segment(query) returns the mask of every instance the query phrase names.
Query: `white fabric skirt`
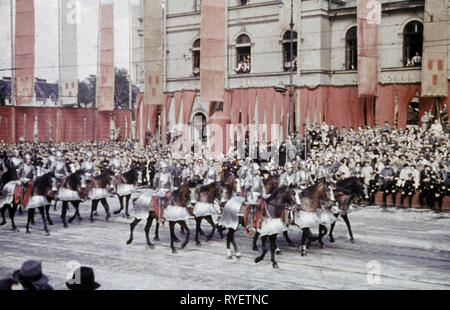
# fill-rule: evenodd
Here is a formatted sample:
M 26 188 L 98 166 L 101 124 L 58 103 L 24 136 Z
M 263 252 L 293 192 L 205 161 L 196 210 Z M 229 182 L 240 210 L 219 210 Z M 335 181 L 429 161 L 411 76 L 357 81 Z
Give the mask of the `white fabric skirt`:
M 163 218 L 164 217 L 166 221 L 179 221 L 188 220 L 191 216 L 187 208 L 178 206 L 174 206 L 170 205 L 164 210 Z
M 2 197 L 0 200 L 0 207 L 2 207 L 6 204 L 12 204 L 14 196 L 15 189 L 18 184 L 20 184 L 20 182 L 16 181 L 9 181 L 4 187 L 2 193 Z
M 88 196 L 89 196 L 89 199 L 94 200 L 98 200 L 106 198 L 110 195 L 109 194 L 107 190 L 102 188 L 95 188 L 91 189 Z
M 337 217 L 333 215 L 333 213 L 329 210 L 319 209 L 321 210 L 317 210 L 317 212 L 320 222 L 325 225 L 335 223 L 337 219 Z
M 49 205 L 49 203 L 45 196 L 32 196 L 27 206 L 25 207 L 28 209 L 32 209 L 40 207 Z
M 131 195 L 135 190 L 135 189 L 134 185 L 130 184 L 119 184 L 117 187 L 117 194 L 120 196 L 124 196 Z
M 57 195 L 57 199 L 61 201 L 80 201 L 82 200 L 79 195 L 77 191 L 70 190 L 65 188 L 61 188 L 58 193 Z
M 139 195 L 133 204 L 133 206 L 130 210 L 130 216 L 136 217 L 138 219 L 145 219 L 149 216 L 149 212 L 152 208 L 151 204 L 153 196 L 155 195 L 155 191 L 153 190 L 148 190 Z
M 297 225 L 301 228 L 306 228 L 317 227 L 321 222 L 316 212 L 313 212 L 301 211 L 296 213 L 296 217 L 295 221 Z
M 238 215 L 242 206 L 242 205 L 245 200 L 243 197 L 233 197 L 225 204 L 221 217 L 219 218 L 218 225 L 222 226 L 226 228 L 230 228 L 236 230 L 237 230 L 239 223 L 239 217 Z
M 257 231 L 262 235 L 260 236 L 270 236 L 270 235 L 283 233 L 283 232 L 288 230 L 287 226 L 285 224 L 282 220 L 281 218 L 266 218 L 263 222 L 261 227 L 262 228 Z
M 211 203 L 197 202 L 194 207 L 193 214 L 194 212 L 195 217 L 202 217 L 210 215 L 216 215 L 220 214 L 220 211 Z

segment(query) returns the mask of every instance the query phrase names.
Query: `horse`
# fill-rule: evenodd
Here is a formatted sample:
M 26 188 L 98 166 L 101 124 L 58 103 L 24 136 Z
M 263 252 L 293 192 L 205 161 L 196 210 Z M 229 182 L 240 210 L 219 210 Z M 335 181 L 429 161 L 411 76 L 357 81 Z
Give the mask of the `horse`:
M 88 181 L 87 188 L 88 198 L 92 200 L 91 206 L 90 221 L 93 222 L 94 220 L 94 213 L 96 213 L 99 202 L 101 202 L 105 210 L 106 214 L 106 221 L 108 221 L 110 217 L 109 204 L 108 206 L 107 198 L 110 194 L 109 195 L 109 190 L 114 178 L 114 173 L 110 170 L 105 170 L 101 175 L 93 177 Z
M 268 238 L 270 242 L 273 267 L 278 269 L 278 265 L 275 259 L 276 242 L 277 234 L 286 231 L 287 227 L 284 223 L 282 219 L 286 205 L 293 205 L 295 202 L 295 193 L 292 188 L 283 186 L 275 191 L 272 195 L 262 202 L 259 209 L 255 215 L 254 224 L 256 224 L 258 232 L 262 237 L 263 251 L 262 255 L 256 258 L 255 261 L 257 263 L 263 259 L 267 252 L 266 244 Z M 242 210 L 242 206 L 245 200 L 243 197 L 235 196 L 225 204 L 222 215 L 218 223 L 228 230 L 226 247 L 227 251 L 226 258 L 231 259 L 232 257 L 230 247 L 231 243 L 234 248 L 236 258 L 240 258 L 241 254 L 235 240 L 235 233 L 240 224 L 245 227 L 244 216 Z M 259 228 L 259 223 L 262 226 Z
M 322 248 L 323 244 L 322 238 L 327 234 L 327 227 L 322 223 L 326 223 L 332 215 L 328 208 L 322 208 L 325 203 L 329 204 L 332 199 L 330 189 L 325 181 L 321 181 L 311 186 L 302 191 L 300 195 L 296 194 L 298 199 L 295 209 L 298 213 L 298 222 L 296 219 L 296 225 L 301 228 L 302 232 L 301 246 L 301 255 L 306 256 L 306 247 L 305 242 L 308 240 L 309 245 L 313 238 L 310 228 L 315 225 L 319 224 L 319 235 L 318 240 Z M 322 211 L 320 214 L 320 219 L 317 213 L 318 210 Z
M 0 226 L 6 225 L 5 213 L 8 208 L 12 229 L 14 231 L 19 231 L 16 226 L 14 220 L 14 215 L 20 203 L 21 199 L 21 193 L 15 189 L 20 189 L 20 182 L 17 173 L 16 169 L 5 163 L 7 170 L 1 175 L 0 179 L 2 195 L 0 201 L 0 212 L 2 219 Z
M 212 238 L 216 229 L 216 225 L 212 217 L 221 214 L 220 204 L 225 202 L 224 191 L 228 187 L 230 190 L 235 187 L 235 180 L 234 176 L 230 176 L 225 180 L 221 182 L 214 182 L 210 184 L 201 186 L 196 192 L 196 196 L 199 199 L 195 199 L 193 213 L 195 217 L 196 225 L 195 241 L 197 246 L 201 246 L 198 236 L 201 231 L 201 223 L 204 218 L 211 226 L 213 228 L 208 236 L 207 235 L 206 241 L 210 241 Z M 219 231 L 223 238 L 222 230 Z M 216 204 L 216 200 L 218 200 L 218 204 Z
M 84 173 L 84 170 L 79 170 L 74 173 L 70 174 L 67 178 L 65 178 L 56 196 L 56 200 L 62 201 L 62 209 L 61 216 L 64 228 L 68 227 L 66 220 L 66 216 L 69 205 L 69 201 L 75 209 L 74 215 L 69 219 L 69 223 L 72 223 L 74 219 L 78 217 L 78 221 L 82 220 L 81 216 L 79 212 L 79 205 L 83 200 L 84 194 L 81 188 L 82 181 L 82 177 Z
M 271 195 L 276 192 L 279 187 L 279 180 L 277 176 L 271 176 L 264 180 L 264 184 L 266 192 L 266 194 Z M 253 250 L 255 251 L 259 251 L 259 249 L 257 245 L 257 241 L 260 235 L 258 231 L 256 231 L 253 240 Z M 289 231 L 284 231 L 283 234 L 284 237 L 290 247 L 294 247 L 295 245 L 289 237 L 288 232 Z M 281 254 L 281 251 L 277 246 L 276 251 L 277 254 Z
M 128 218 L 130 216 L 128 211 L 130 198 L 135 189 L 134 185 L 138 179 L 138 174 L 135 168 L 123 174 L 119 175 L 116 180 L 117 184 L 117 193 L 119 200 L 120 205 L 120 209 L 113 212 L 115 215 L 120 214 L 124 207 L 123 200 L 125 196 L 125 214 Z
M 353 201 L 358 200 L 358 201 L 364 199 L 364 183 L 363 178 L 351 177 L 346 179 L 341 180 L 336 183 L 336 187 L 333 191 L 335 198 L 338 203 L 339 210 L 335 210 L 334 215 L 337 219 L 340 214 L 346 224 L 350 237 L 350 241 L 354 244 L 354 238 L 352 232 L 351 226 L 348 218 L 348 214 L 350 211 L 350 206 Z M 334 238 L 332 234 L 335 226 L 335 222 L 332 222 L 329 234 L 329 238 L 330 242 L 335 242 Z
M 152 244 L 149 237 L 149 233 L 153 220 L 165 217 L 169 224 L 171 240 L 171 247 L 173 254 L 177 253 L 173 243 L 177 240 L 174 230 L 175 224 L 179 224 L 185 231 L 186 237 L 181 247 L 183 250 L 189 241 L 190 231 L 185 220 L 191 217 L 188 208 L 192 194 L 191 192 L 194 186 L 194 183 L 188 183 L 183 185 L 178 189 L 170 193 L 167 206 L 164 211 L 164 214 L 159 214 L 159 208 L 153 204 L 154 199 L 158 199 L 154 190 L 150 190 L 143 193 L 132 201 L 134 206 L 133 211 L 134 219 L 130 226 L 130 236 L 126 244 L 128 245 L 132 243 L 134 239 L 133 235 L 135 227 L 147 216 L 146 224 L 144 230 L 148 246 L 152 249 L 154 249 L 154 244 Z M 160 240 L 156 229 L 155 236 L 155 240 Z M 157 221 L 157 229 L 159 225 Z M 160 209 L 162 211 L 164 207 Z
M 27 235 L 31 233 L 29 227 L 31 222 L 34 217 L 35 209 L 37 208 L 41 215 L 46 235 L 50 235 L 47 224 L 47 220 L 51 222 L 50 219 L 49 212 L 50 204 L 47 197 L 53 192 L 57 192 L 57 181 L 53 172 L 49 172 L 38 178 L 33 182 L 31 194 L 29 201 L 24 203 L 23 202 L 24 206 L 28 211 L 26 230 Z

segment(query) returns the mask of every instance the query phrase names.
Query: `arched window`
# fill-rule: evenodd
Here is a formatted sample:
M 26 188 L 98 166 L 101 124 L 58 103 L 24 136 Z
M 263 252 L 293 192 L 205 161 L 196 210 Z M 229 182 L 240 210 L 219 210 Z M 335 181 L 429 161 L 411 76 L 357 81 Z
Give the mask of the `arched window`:
M 238 0 L 238 5 L 243 6 L 247 5 L 248 4 L 248 0 Z
M 283 47 L 283 67 L 285 72 L 290 72 L 291 62 L 292 60 L 293 70 L 294 72 L 297 71 L 297 32 L 294 31 L 292 37 L 292 55 L 291 52 L 291 33 L 292 32 L 288 31 L 284 34 L 282 43 Z
M 236 65 L 235 72 L 238 73 L 249 73 L 251 70 L 251 41 L 248 35 L 242 34 L 237 38 L 236 43 Z
M 403 43 L 403 62 L 404 66 L 421 66 L 422 61 L 421 59 L 422 55 L 423 37 L 423 24 L 417 21 L 412 21 L 407 24 L 404 29 L 403 34 L 404 38 Z
M 200 74 L 200 61 L 201 43 L 201 39 L 196 39 L 193 44 L 192 48 L 192 52 L 193 70 L 193 75 L 195 76 L 199 76 Z
M 357 58 L 357 28 L 356 26 L 349 29 L 346 34 L 346 70 L 357 70 L 358 59 Z

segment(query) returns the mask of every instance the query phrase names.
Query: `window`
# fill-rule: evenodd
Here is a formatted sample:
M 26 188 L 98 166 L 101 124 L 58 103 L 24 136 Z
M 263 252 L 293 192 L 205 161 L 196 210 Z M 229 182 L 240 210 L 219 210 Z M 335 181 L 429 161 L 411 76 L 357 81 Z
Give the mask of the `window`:
M 243 6 L 247 5 L 248 4 L 248 0 L 238 0 L 238 5 Z
M 351 28 L 347 31 L 346 38 L 346 70 L 357 70 L 357 28 L 356 26 Z
M 405 26 L 403 34 L 404 35 L 403 46 L 403 66 L 421 66 L 422 61 L 421 56 L 422 56 L 423 36 L 423 24 L 417 21 L 412 21 Z
M 291 52 L 291 33 L 292 32 L 288 31 L 284 34 L 282 43 L 283 47 L 283 67 L 285 72 L 289 72 L 290 71 L 291 63 L 292 60 L 293 70 L 295 73 L 297 70 L 297 32 L 293 32 L 292 39 L 292 55 Z
M 237 38 L 236 43 L 236 65 L 235 72 L 238 73 L 250 73 L 251 69 L 251 43 L 250 39 L 247 35 L 243 34 Z
M 193 75 L 195 76 L 199 76 L 200 74 L 200 57 L 201 45 L 201 41 L 200 39 L 196 39 L 193 44 L 192 50 L 193 70 Z

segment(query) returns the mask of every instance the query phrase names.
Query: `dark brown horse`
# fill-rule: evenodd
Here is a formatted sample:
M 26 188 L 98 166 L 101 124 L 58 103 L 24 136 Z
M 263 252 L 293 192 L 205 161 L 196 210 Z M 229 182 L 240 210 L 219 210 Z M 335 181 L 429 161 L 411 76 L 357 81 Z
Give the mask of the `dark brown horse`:
M 43 222 L 44 228 L 46 235 L 50 235 L 47 225 L 47 222 L 50 221 L 48 212 L 50 205 L 48 199 L 49 195 L 57 191 L 57 181 L 55 175 L 51 172 L 37 178 L 36 179 L 33 184 L 30 198 L 29 203 L 25 206 L 28 211 L 27 223 L 26 228 L 26 233 L 29 234 L 31 233 L 29 227 L 31 222 L 34 217 L 36 207 L 39 211 Z
M 351 177 L 337 182 L 336 187 L 333 191 L 336 201 L 338 202 L 339 212 L 334 214 L 336 218 L 340 215 L 346 224 L 350 236 L 350 240 L 353 244 L 354 240 L 351 227 L 348 217 L 348 213 L 352 202 L 358 202 L 362 199 L 364 199 L 364 192 L 363 179 L 361 178 Z M 331 224 L 329 235 L 330 242 L 335 242 L 334 238 L 332 234 L 335 226 L 335 222 Z
M 68 227 L 66 220 L 67 211 L 69 207 L 69 201 L 75 209 L 74 215 L 69 219 L 69 223 L 72 223 L 77 217 L 80 222 L 82 220 L 81 216 L 79 212 L 79 206 L 82 201 L 84 193 L 81 188 L 82 181 L 82 177 L 84 173 L 84 170 L 79 170 L 74 173 L 68 176 L 63 182 L 60 188 L 56 199 L 62 201 L 62 209 L 61 216 L 64 228 Z
M 316 212 L 324 206 L 328 207 L 331 199 L 330 189 L 325 181 L 320 182 L 311 186 L 303 191 L 300 196 L 301 203 L 296 205 L 296 209 L 299 213 L 299 221 L 298 226 L 302 229 L 301 250 L 301 255 L 306 256 L 306 247 L 305 242 L 308 241 L 308 245 L 314 239 L 310 229 L 311 226 L 319 224 L 319 235 L 318 239 L 322 248 L 323 245 L 322 238 L 327 232 L 326 226 L 321 224 Z
M 20 195 L 17 195 L 16 187 L 21 185 L 18 184 L 18 178 L 16 169 L 6 164 L 7 171 L 2 174 L 0 178 L 1 187 L 2 195 L 0 199 L 0 212 L 2 219 L 0 226 L 6 225 L 5 213 L 8 209 L 10 218 L 13 231 L 18 231 L 14 221 L 14 215 L 18 208 L 20 201 Z
M 110 217 L 109 204 L 108 206 L 107 198 L 109 195 L 110 189 L 112 185 L 114 177 L 114 173 L 108 169 L 100 175 L 92 178 L 88 183 L 88 190 L 87 190 L 89 197 L 92 201 L 91 206 L 90 221 L 93 222 L 94 220 L 94 213 L 96 213 L 99 202 L 101 202 L 105 210 L 106 214 L 106 221 L 108 221 Z
M 125 214 L 128 218 L 130 216 L 128 211 L 129 207 L 129 203 L 131 195 L 134 190 L 134 186 L 137 182 L 138 176 L 136 169 L 132 169 L 127 172 L 123 174 L 121 174 L 117 180 L 117 193 L 119 200 L 120 205 L 120 209 L 114 212 L 115 215 L 120 214 L 124 207 L 124 197 L 125 199 Z
M 150 242 L 149 234 L 153 220 L 157 220 L 157 230 L 159 225 L 158 220 L 164 216 L 168 217 L 171 241 L 171 248 L 173 253 L 177 253 L 173 243 L 177 240 L 174 230 L 175 225 L 178 224 L 184 229 L 186 235 L 185 240 L 182 244 L 181 248 L 183 249 L 188 243 L 190 235 L 190 230 L 186 223 L 186 218 L 191 216 L 189 213 L 188 208 L 190 203 L 192 184 L 189 183 L 182 186 L 178 189 L 170 193 L 170 195 L 167 200 L 167 205 L 164 215 L 158 214 L 159 209 L 153 207 L 153 199 L 156 199 L 153 189 L 142 194 L 137 198 L 133 200 L 134 208 L 134 219 L 130 226 L 130 236 L 127 242 L 128 245 L 134 241 L 133 234 L 135 227 L 147 216 L 146 224 L 144 230 L 148 246 L 153 249 L 155 245 Z M 155 232 L 155 240 L 159 240 L 159 236 Z M 171 218 L 175 219 L 178 215 L 178 220 L 171 220 Z

